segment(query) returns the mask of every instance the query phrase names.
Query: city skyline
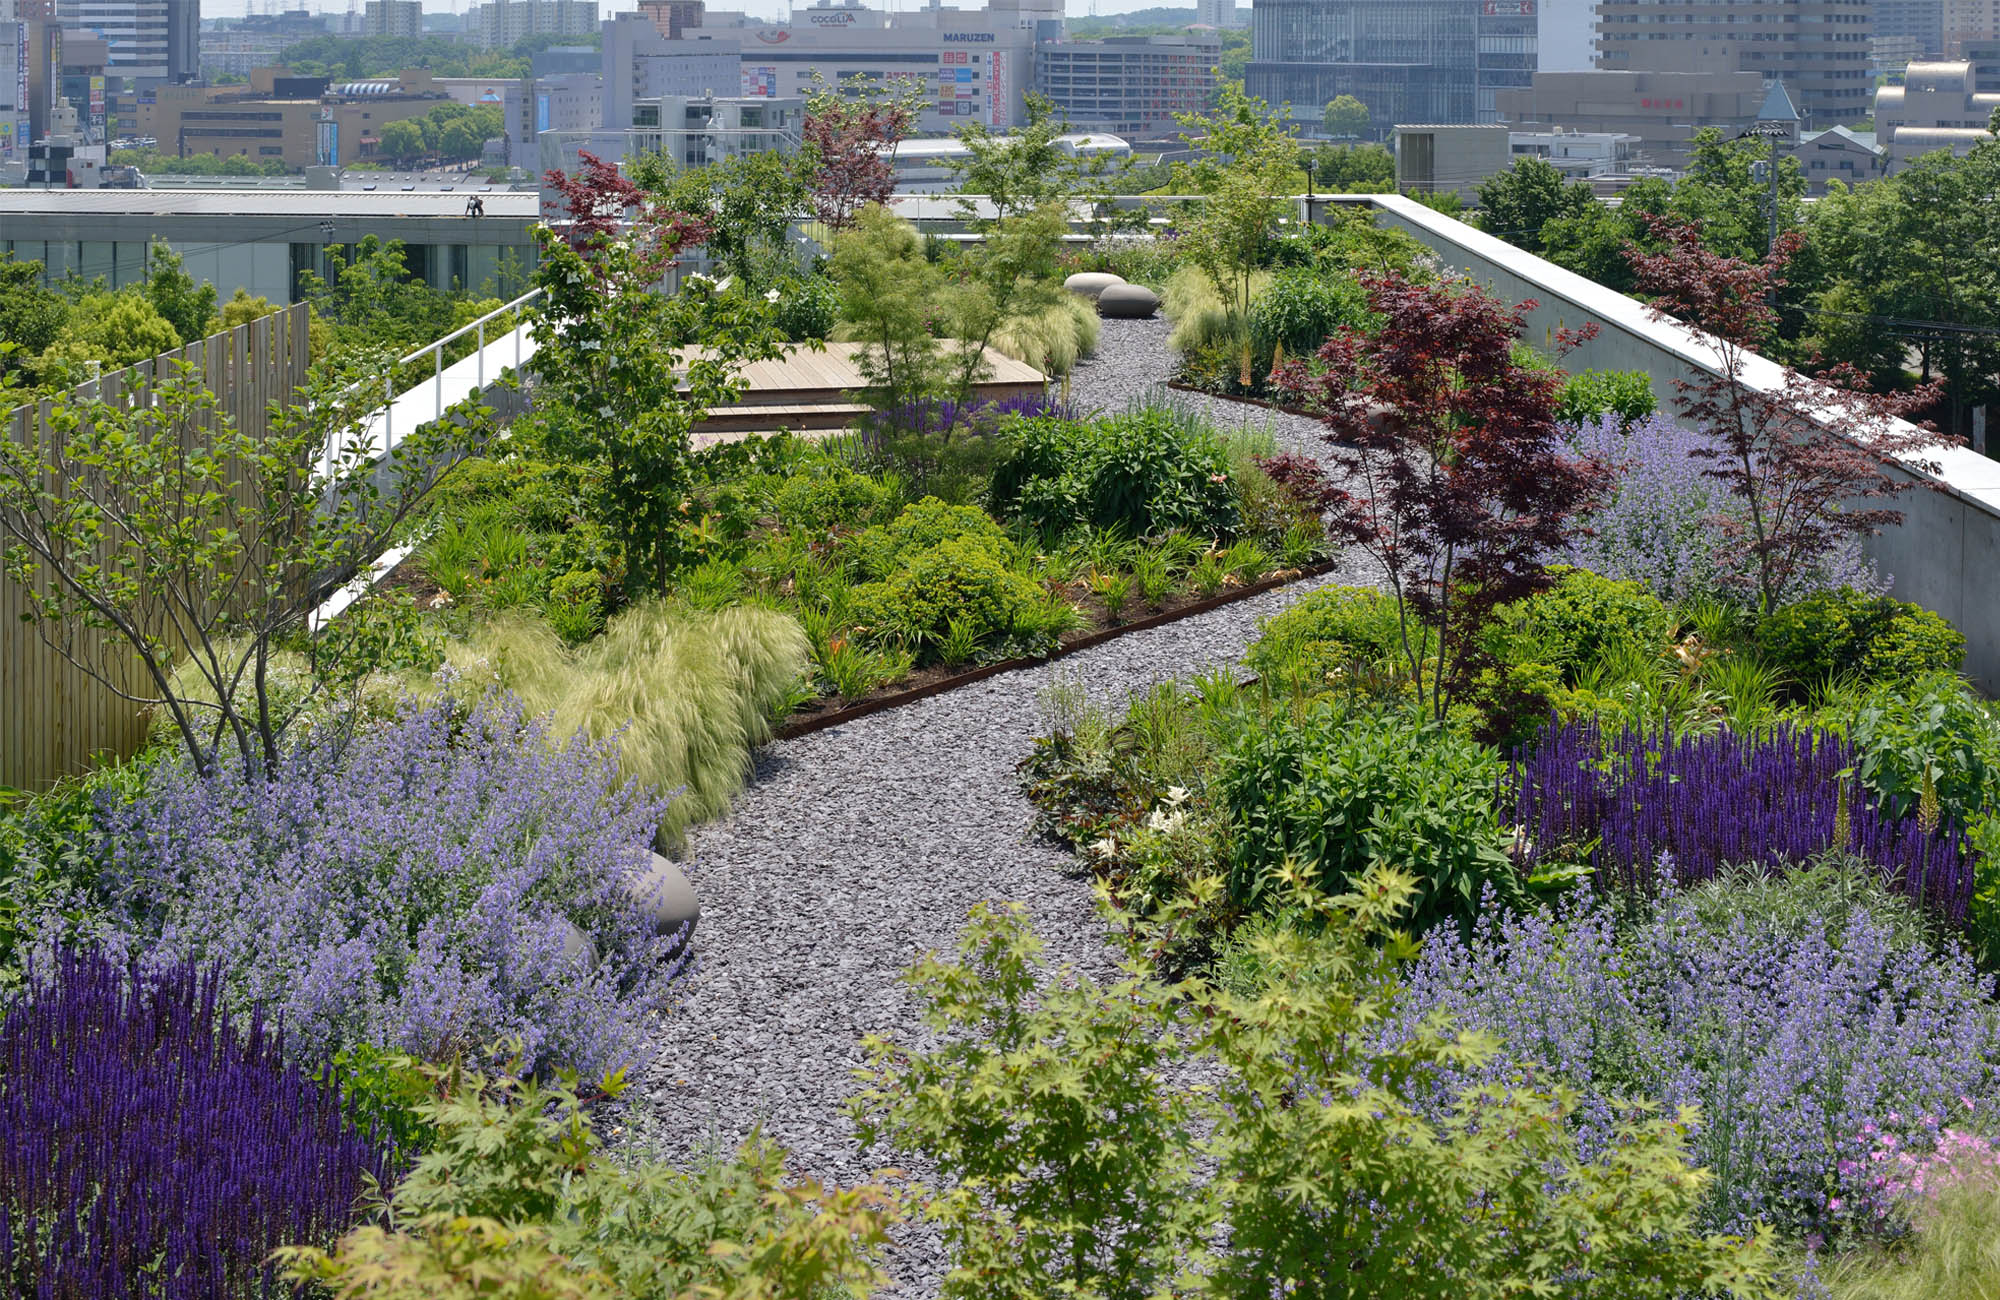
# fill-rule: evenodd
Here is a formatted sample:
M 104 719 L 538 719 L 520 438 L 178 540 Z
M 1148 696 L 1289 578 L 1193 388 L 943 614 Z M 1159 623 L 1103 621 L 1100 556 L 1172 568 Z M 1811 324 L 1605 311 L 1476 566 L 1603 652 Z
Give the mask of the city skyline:
M 1194 9 L 1193 5 L 1163 6 L 1154 0 L 1069 0 L 1066 11 L 1069 17 L 1107 16 L 1158 7 L 1180 7 Z M 270 0 L 201 0 L 203 18 L 237 18 L 271 11 Z M 789 8 L 806 8 L 806 2 L 788 6 L 780 0 L 721 0 L 717 8 L 739 8 L 750 13 L 773 18 L 782 18 Z M 282 10 L 304 8 L 315 13 L 344 14 L 349 9 L 344 0 L 309 0 L 302 4 L 295 0 L 278 0 L 276 7 Z M 476 0 L 426 0 L 425 12 L 463 14 Z M 925 7 L 925 0 L 865 0 L 870 6 L 896 11 L 905 11 Z M 960 0 L 955 7 L 978 8 L 985 6 L 966 0 Z M 619 11 L 609 6 L 600 6 L 606 14 Z

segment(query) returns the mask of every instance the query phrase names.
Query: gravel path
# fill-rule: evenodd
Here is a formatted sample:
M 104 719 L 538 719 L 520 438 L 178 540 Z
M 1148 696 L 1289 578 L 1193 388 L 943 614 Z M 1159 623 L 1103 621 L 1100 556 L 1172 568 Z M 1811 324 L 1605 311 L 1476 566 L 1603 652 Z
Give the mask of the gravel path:
M 633 1127 L 669 1152 L 718 1143 L 732 1147 L 754 1126 L 793 1152 L 797 1171 L 825 1179 L 856 1182 L 880 1165 L 859 1150 L 844 1108 L 864 1033 L 905 1030 L 913 1024 L 898 975 L 921 951 L 951 947 L 972 904 L 985 899 L 1024 902 L 1051 961 L 1101 975 L 1115 965 L 1086 880 L 1070 855 L 1032 836 L 1030 807 L 1018 791 L 1014 769 L 1040 728 L 1039 694 L 1056 681 L 1078 681 L 1103 701 L 1240 656 L 1261 620 L 1318 584 L 1355 579 L 1337 573 L 1121 639 L 1052 664 L 1021 670 L 760 751 L 755 777 L 728 818 L 694 832 L 685 867 L 702 901 L 697 963 L 679 1007 L 663 1022 L 659 1056 L 636 1092 Z M 1165 322 L 1106 322 L 1100 353 L 1072 381 L 1073 401 L 1113 410 L 1165 375 Z M 894 1262 L 903 1295 L 932 1296 L 941 1266 L 935 1241 L 916 1228 L 903 1232 Z M 1276 415 L 1273 426 L 1286 444 L 1303 447 L 1312 422 Z

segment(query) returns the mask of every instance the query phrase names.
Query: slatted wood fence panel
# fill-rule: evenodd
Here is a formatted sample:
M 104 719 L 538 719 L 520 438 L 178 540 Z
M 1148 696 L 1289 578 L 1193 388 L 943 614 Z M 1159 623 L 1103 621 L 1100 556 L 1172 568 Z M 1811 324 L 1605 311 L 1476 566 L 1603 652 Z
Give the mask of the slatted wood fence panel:
M 0 576 L 0 785 L 35 789 L 87 768 L 95 754 L 129 755 L 142 743 L 148 723 L 138 707 L 75 667 L 46 643 L 40 630 L 23 620 L 27 595 L 13 582 Z M 307 306 L 298 304 L 251 323 L 241 325 L 95 381 L 106 401 L 128 400 L 134 391 L 143 391 L 160 368 L 179 359 L 193 364 L 219 399 L 220 411 L 244 431 L 263 431 L 271 401 L 288 401 L 305 380 L 308 366 Z M 46 403 L 15 408 L 0 426 L 5 435 L 21 441 L 39 437 L 50 407 Z M 83 631 L 78 648 L 92 653 L 108 644 Z M 140 675 L 136 658 L 122 660 L 136 684 Z M 75 391 L 87 396 L 92 384 Z

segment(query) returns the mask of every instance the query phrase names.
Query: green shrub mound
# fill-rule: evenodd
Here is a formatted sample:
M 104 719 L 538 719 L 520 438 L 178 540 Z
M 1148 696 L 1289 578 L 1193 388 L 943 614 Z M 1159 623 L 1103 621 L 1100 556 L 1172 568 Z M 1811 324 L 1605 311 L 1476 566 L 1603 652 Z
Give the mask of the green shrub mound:
M 1233 901 L 1265 911 L 1287 899 L 1293 872 L 1313 891 L 1330 896 L 1345 893 L 1372 867 L 1390 867 L 1415 875 L 1420 885 L 1413 921 L 1421 926 L 1448 914 L 1468 919 L 1478 913 L 1482 891 L 1490 885 L 1504 901 L 1524 901 L 1523 884 L 1508 855 L 1495 803 L 1504 765 L 1493 750 L 1406 711 L 1369 709 L 1323 699 L 1244 734 L 1223 758 L 1216 780 L 1228 813 L 1233 847 L 1228 886 Z
M 784 479 L 773 492 L 772 507 L 782 525 L 791 529 L 820 532 L 863 524 L 878 513 L 890 499 L 890 491 L 878 480 L 841 466 L 828 466 L 821 472 L 801 472 Z
M 1871 683 L 1912 681 L 1935 672 L 1956 673 L 1963 661 L 1966 639 L 1946 619 L 1917 605 L 1848 588 L 1812 595 L 1762 618 L 1754 634 L 1760 655 L 1802 689 L 1837 678 L 1855 676 Z
M 1536 663 L 1555 669 L 1565 684 L 1574 685 L 1581 674 L 1608 660 L 1650 662 L 1667 649 L 1675 622 L 1669 609 L 1639 582 L 1613 580 L 1584 569 L 1563 568 L 1552 586 L 1499 612 L 1500 634 L 1508 644 L 1502 658 L 1512 663 Z
M 906 507 L 889 523 L 872 527 L 851 540 L 846 550 L 856 572 L 865 579 L 886 579 L 895 575 L 912 555 L 935 547 L 948 540 L 970 539 L 1002 553 L 1008 544 L 1006 533 L 991 517 L 975 506 L 951 505 L 936 497 L 927 497 Z
M 1207 539 L 1231 536 L 1240 528 L 1240 509 L 1231 479 L 1228 447 L 1206 430 L 1157 407 L 1087 423 L 1046 416 L 1019 422 L 1011 434 L 1008 452 L 995 468 L 988 497 L 994 512 L 1056 538 L 1086 526 L 1139 538 L 1178 530 Z
M 1650 377 L 1643 371 L 1606 371 L 1588 370 L 1570 376 L 1563 386 L 1557 409 L 1558 418 L 1572 424 L 1594 423 L 1607 417 L 1615 418 L 1621 428 L 1626 429 L 1655 412 L 1658 406 Z
M 1004 546 L 976 536 L 959 536 L 904 556 L 901 566 L 886 580 L 857 585 L 851 590 L 851 612 L 857 626 L 877 640 L 895 640 L 912 644 L 927 654 L 952 639 L 983 646 L 1011 635 L 1017 627 L 1033 620 L 1043 601 L 1039 584 L 1008 567 Z
M 1400 664 L 1406 658 L 1397 601 L 1377 588 L 1341 586 L 1317 589 L 1263 624 L 1261 635 L 1247 653 L 1247 665 L 1261 678 L 1311 692 L 1340 681 L 1351 681 Z M 1429 654 L 1429 631 L 1412 618 L 1408 631 L 1421 656 Z

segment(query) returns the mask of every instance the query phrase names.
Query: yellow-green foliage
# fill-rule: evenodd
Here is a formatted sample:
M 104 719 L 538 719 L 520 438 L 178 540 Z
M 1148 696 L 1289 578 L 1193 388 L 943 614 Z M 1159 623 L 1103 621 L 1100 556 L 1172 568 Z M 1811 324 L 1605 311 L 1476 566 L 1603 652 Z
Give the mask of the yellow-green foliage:
M 1078 295 L 1064 293 L 1059 300 L 1037 312 L 1004 320 L 991 337 L 991 345 L 1002 353 L 1036 367 L 1048 376 L 1060 376 L 1069 373 L 1081 357 L 1095 351 L 1099 333 L 1099 319 L 1093 307 Z
M 1824 1268 L 1824 1279 L 1833 1300 L 1991 1300 L 2000 1294 L 2000 1194 L 1991 1178 L 1976 1177 L 1941 1192 L 1925 1203 L 1912 1238 L 1886 1253 L 1860 1255 Z
M 1196 266 L 1182 266 L 1169 277 L 1162 295 L 1163 308 L 1175 325 L 1169 340 L 1169 347 L 1181 352 L 1227 343 L 1237 343 L 1247 339 L 1247 323 L 1233 313 L 1217 291 L 1212 280 Z M 1251 299 L 1253 303 L 1272 282 L 1268 272 L 1256 272 L 1251 279 Z
M 550 714 L 555 737 L 582 731 L 597 738 L 619 733 L 623 773 L 660 790 L 682 790 L 669 808 L 664 832 L 676 838 L 686 826 L 724 813 L 750 767 L 750 750 L 769 736 L 769 715 L 805 671 L 810 646 L 797 620 L 773 610 L 748 605 L 707 611 L 653 601 L 630 608 L 611 620 L 603 635 L 573 649 L 539 618 L 495 618 L 447 649 L 447 660 L 461 673 L 459 689 L 479 690 L 494 684 L 516 692 L 532 712 Z

